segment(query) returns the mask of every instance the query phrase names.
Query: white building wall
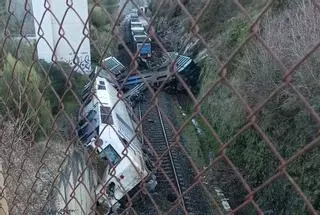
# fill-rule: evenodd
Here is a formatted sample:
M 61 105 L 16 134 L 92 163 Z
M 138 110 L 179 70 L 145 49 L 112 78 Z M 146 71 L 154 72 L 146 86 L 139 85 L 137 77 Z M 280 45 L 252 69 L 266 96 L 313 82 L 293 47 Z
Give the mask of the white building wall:
M 50 13 L 46 12 L 46 10 L 44 6 L 44 2 L 41 0 L 33 0 L 33 14 L 35 18 L 34 22 L 35 26 L 35 30 L 37 41 L 37 50 L 39 58 L 46 60 L 46 61 L 51 62 L 52 57 L 53 43 L 53 35 L 51 23 L 51 17 Z
M 43 21 L 41 24 L 41 28 L 45 34 L 43 36 L 50 45 L 46 45 L 44 39 L 41 39 L 41 34 L 38 33 L 39 25 L 35 22 L 35 26 L 37 37 L 40 40 L 37 47 L 38 51 L 38 57 L 47 61 L 50 63 L 54 53 L 54 59 L 58 61 L 63 61 L 68 62 L 71 66 L 75 66 L 75 71 L 83 73 L 87 73 L 91 72 L 90 41 L 84 36 L 89 34 L 89 26 L 84 24 L 88 18 L 88 5 L 87 0 L 32 0 L 34 17 L 40 22 L 43 16 Z M 72 2 L 72 7 L 70 7 L 66 4 Z M 52 52 L 55 48 L 55 53 Z M 46 6 L 45 2 L 48 2 Z M 45 9 L 45 7 L 49 8 Z

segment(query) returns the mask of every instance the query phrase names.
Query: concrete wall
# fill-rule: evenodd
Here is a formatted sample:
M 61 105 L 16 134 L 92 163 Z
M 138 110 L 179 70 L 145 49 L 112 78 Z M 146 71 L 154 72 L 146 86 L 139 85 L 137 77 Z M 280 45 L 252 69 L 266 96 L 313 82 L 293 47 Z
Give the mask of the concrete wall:
M 85 164 L 86 160 L 82 152 L 74 151 L 71 156 L 68 160 L 64 168 L 64 174 L 60 175 L 56 188 L 57 188 L 54 197 L 54 207 L 56 212 L 64 212 L 70 215 L 86 215 L 90 214 L 94 215 L 95 199 L 95 188 L 97 185 L 97 180 L 95 175 L 93 169 Z
M 83 73 L 89 73 L 91 70 L 90 43 L 89 39 L 84 35 L 89 35 L 89 27 L 88 23 L 85 25 L 88 18 L 88 5 L 87 0 L 71 0 L 67 1 L 63 0 L 32 0 L 33 13 L 35 17 L 35 26 L 37 38 L 39 42 L 37 46 L 38 57 L 49 62 L 53 59 L 59 61 L 63 61 L 68 62 L 71 66 L 75 66 L 75 71 Z M 73 4 L 69 7 L 67 4 L 68 2 Z

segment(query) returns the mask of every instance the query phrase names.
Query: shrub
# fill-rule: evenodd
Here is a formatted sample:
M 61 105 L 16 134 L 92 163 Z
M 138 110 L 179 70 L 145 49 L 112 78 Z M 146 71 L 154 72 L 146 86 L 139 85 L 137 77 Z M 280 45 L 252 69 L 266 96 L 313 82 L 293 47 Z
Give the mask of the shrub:
M 4 49 L 6 53 L 11 53 L 12 56 L 18 56 L 20 61 L 25 64 L 25 65 L 30 66 L 33 61 L 33 53 L 35 49 L 35 46 L 29 42 L 25 43 L 25 42 L 18 43 L 21 41 L 15 41 L 11 39 L 6 39 L 8 40 L 1 40 L 2 45 L 3 44 L 5 43 Z
M 297 7 L 297 0 L 289 4 L 283 4 L 283 13 L 271 11 L 262 22 L 261 36 L 265 42 L 289 69 L 320 39 L 317 29 L 320 19 L 318 13 L 308 1 L 301 1 Z M 275 145 L 276 149 L 285 159 L 289 158 L 318 135 L 319 127 L 299 98 L 290 87 L 286 87 L 270 100 L 257 114 L 257 123 Z M 252 39 L 232 60 L 228 67 L 228 80 L 246 100 L 253 107 L 265 100 L 273 90 L 279 86 L 282 80 L 283 72 L 279 65 L 267 51 Z M 229 157 L 235 164 L 252 188 L 259 186 L 275 173 L 279 165 L 279 161 L 274 155 L 267 143 L 255 129 L 251 128 L 237 137 L 228 148 L 226 152 Z M 233 92 L 224 85 L 219 85 L 204 101 L 202 105 L 203 111 L 223 141 L 228 141 L 246 122 L 246 113 L 242 103 Z M 283 176 L 256 194 L 254 198 L 263 210 L 272 209 L 275 214 L 307 214 L 300 197 L 295 192 L 291 184 Z M 289 165 L 286 171 L 293 177 L 318 211 L 320 203 L 319 191 L 320 185 L 317 179 L 319 175 L 319 149 L 314 148 Z M 295 71 L 292 82 L 316 111 L 320 111 L 319 98 L 320 93 L 319 84 L 319 52 L 316 52 Z M 230 54 L 241 41 L 241 35 L 245 35 L 246 27 L 241 25 L 232 25 L 216 36 L 212 43 L 217 54 L 224 57 L 230 56 Z M 216 65 L 210 63 L 202 67 L 205 71 L 201 92 L 202 96 L 217 77 Z M 234 199 L 236 194 L 230 192 L 230 198 Z M 244 191 L 238 199 L 244 198 L 246 194 Z M 244 214 L 254 214 L 250 210 Z
M 34 69 L 27 66 L 20 61 L 18 61 L 9 53 L 5 58 L 0 72 L 2 77 L 0 80 L 0 110 L 2 115 L 7 116 L 9 119 L 17 121 L 17 123 L 24 127 L 24 130 L 30 134 L 35 136 L 35 138 L 39 138 L 45 136 L 52 126 L 52 117 L 50 111 L 50 103 L 46 101 L 42 96 L 42 92 L 40 91 L 41 79 Z
M 95 6 L 93 9 L 90 19 L 92 25 L 99 29 L 99 28 L 103 28 L 108 22 L 108 17 L 103 9 L 104 8 L 98 7 L 100 6 Z
M 74 107 L 70 110 L 68 110 L 69 113 L 73 113 L 75 108 L 79 105 L 77 99 L 80 94 L 81 90 L 87 81 L 88 77 L 73 71 L 71 67 L 67 63 L 63 62 L 58 62 L 53 64 L 43 61 L 39 61 L 37 68 L 38 73 L 42 75 L 41 76 L 43 81 L 42 88 L 45 92 L 45 97 L 51 104 L 52 108 L 51 110 L 53 115 L 57 114 L 61 107 L 60 102 L 65 105 L 68 104 Z
M 98 29 L 94 28 L 91 29 L 91 45 L 90 43 L 91 51 L 91 59 L 93 63 L 100 64 L 100 61 L 105 57 L 109 55 L 113 55 L 111 53 L 115 51 L 115 43 L 109 43 L 112 38 L 110 25 L 106 25 L 103 30 Z

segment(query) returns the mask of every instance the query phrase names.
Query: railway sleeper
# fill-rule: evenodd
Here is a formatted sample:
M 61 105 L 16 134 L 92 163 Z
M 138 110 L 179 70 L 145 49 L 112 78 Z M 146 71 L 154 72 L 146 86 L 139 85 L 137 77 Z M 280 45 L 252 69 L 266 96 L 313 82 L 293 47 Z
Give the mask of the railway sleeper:
M 167 171 L 173 172 L 173 171 L 172 167 L 170 163 L 166 163 L 168 164 L 162 164 L 161 167 L 162 168 L 166 171 L 169 172 Z

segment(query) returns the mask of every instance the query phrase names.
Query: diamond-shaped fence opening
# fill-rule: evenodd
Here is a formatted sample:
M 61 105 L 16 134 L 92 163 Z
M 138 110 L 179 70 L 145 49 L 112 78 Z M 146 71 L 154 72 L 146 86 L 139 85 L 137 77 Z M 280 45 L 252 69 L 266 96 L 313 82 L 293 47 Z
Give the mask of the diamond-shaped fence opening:
M 319 214 L 320 206 L 319 179 L 319 104 L 318 100 L 320 2 L 316 0 L 247 1 L 229 0 L 59 0 L 5 0 L 0 3 L 1 28 L 0 77 L 0 214 Z

